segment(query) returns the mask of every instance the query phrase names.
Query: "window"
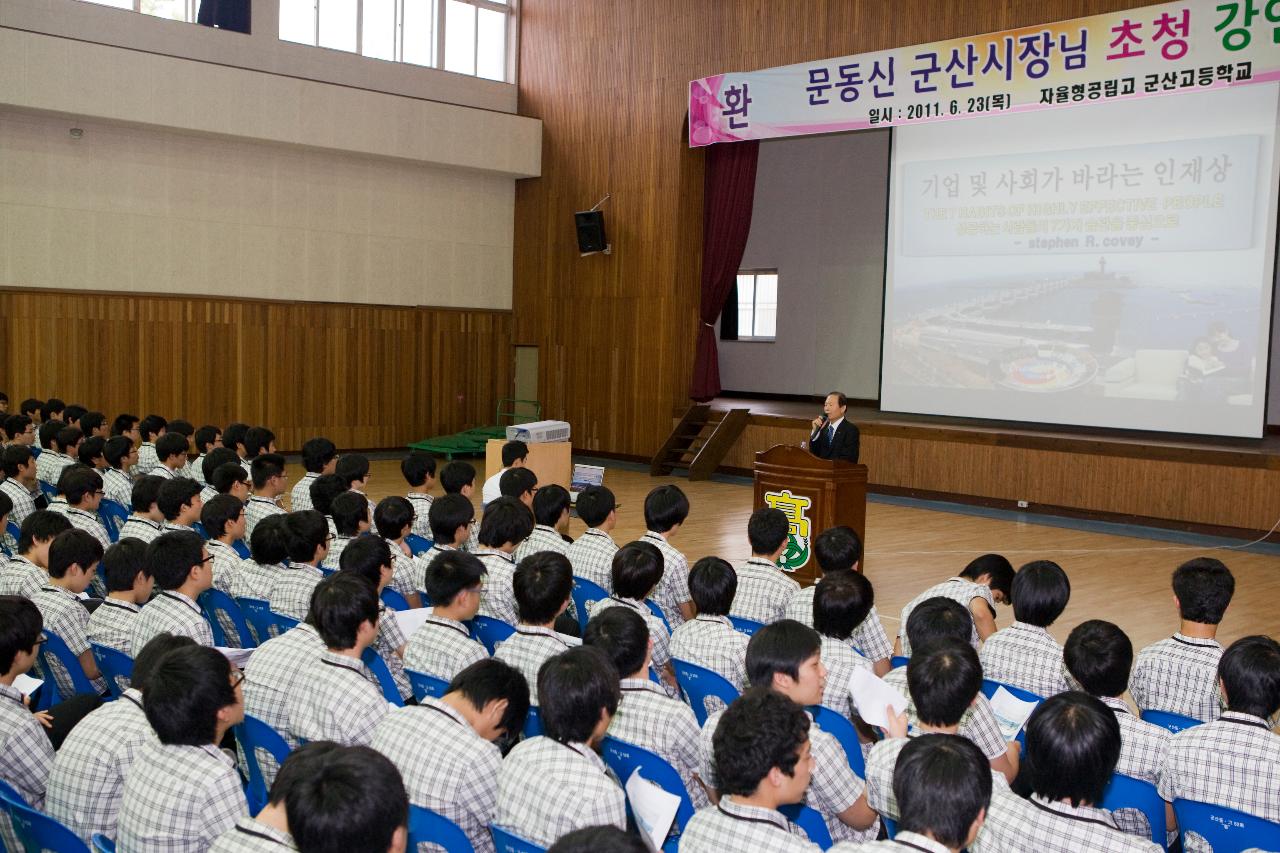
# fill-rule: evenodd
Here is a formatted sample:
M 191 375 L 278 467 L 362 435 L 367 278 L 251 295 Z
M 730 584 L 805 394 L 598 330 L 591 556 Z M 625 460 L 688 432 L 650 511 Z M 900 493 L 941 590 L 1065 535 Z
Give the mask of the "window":
M 737 298 L 737 339 L 748 341 L 774 341 L 776 333 L 778 274 L 776 270 L 739 271 L 736 284 Z
M 506 0 L 280 0 L 280 39 L 356 53 L 373 58 L 408 63 L 500 81 L 508 80 L 509 35 L 513 30 L 513 10 Z M 183 2 L 179 0 L 136 0 L 142 2 Z
M 129 10 L 163 18 L 191 23 L 195 23 L 200 0 L 86 0 L 94 4 Z

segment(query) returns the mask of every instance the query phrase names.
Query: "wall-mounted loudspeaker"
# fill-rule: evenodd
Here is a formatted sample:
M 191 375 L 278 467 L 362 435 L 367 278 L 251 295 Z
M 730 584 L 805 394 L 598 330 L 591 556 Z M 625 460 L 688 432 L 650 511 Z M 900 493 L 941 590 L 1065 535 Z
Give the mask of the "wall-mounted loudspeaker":
M 597 210 L 578 212 L 574 214 L 578 246 L 581 253 L 585 254 L 601 252 L 607 252 L 609 248 L 605 230 L 603 211 Z

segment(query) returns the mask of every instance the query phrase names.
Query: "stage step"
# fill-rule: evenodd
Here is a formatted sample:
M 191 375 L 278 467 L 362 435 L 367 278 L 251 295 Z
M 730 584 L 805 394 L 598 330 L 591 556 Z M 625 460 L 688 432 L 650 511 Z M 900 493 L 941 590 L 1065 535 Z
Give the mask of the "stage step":
M 651 460 L 651 476 L 666 476 L 678 469 L 687 469 L 689 480 L 706 480 L 716 470 L 747 425 L 749 409 L 732 409 L 717 420 L 713 420 L 710 405 L 694 404 L 689 407 L 660 450 Z

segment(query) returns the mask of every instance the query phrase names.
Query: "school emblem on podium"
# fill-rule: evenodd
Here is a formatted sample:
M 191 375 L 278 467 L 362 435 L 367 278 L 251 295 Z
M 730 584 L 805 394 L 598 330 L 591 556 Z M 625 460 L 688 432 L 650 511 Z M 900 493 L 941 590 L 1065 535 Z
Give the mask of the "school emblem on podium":
M 807 564 L 810 558 L 810 520 L 806 514 L 813 501 L 807 497 L 792 494 L 788 489 L 777 492 L 765 492 L 764 499 L 768 506 L 782 511 L 789 519 L 789 534 L 787 546 L 778 561 L 779 568 L 792 573 Z

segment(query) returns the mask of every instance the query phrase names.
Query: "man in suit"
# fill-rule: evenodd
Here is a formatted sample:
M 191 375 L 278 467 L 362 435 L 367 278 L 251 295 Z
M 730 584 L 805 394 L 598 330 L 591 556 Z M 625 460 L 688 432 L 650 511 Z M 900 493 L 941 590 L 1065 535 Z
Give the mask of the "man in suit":
M 859 454 L 860 435 L 857 426 L 844 419 L 848 400 L 842 392 L 832 392 L 826 396 L 824 404 L 824 417 L 815 418 L 812 423 L 816 432 L 810 442 L 810 452 L 819 458 L 844 460 L 857 463 Z

